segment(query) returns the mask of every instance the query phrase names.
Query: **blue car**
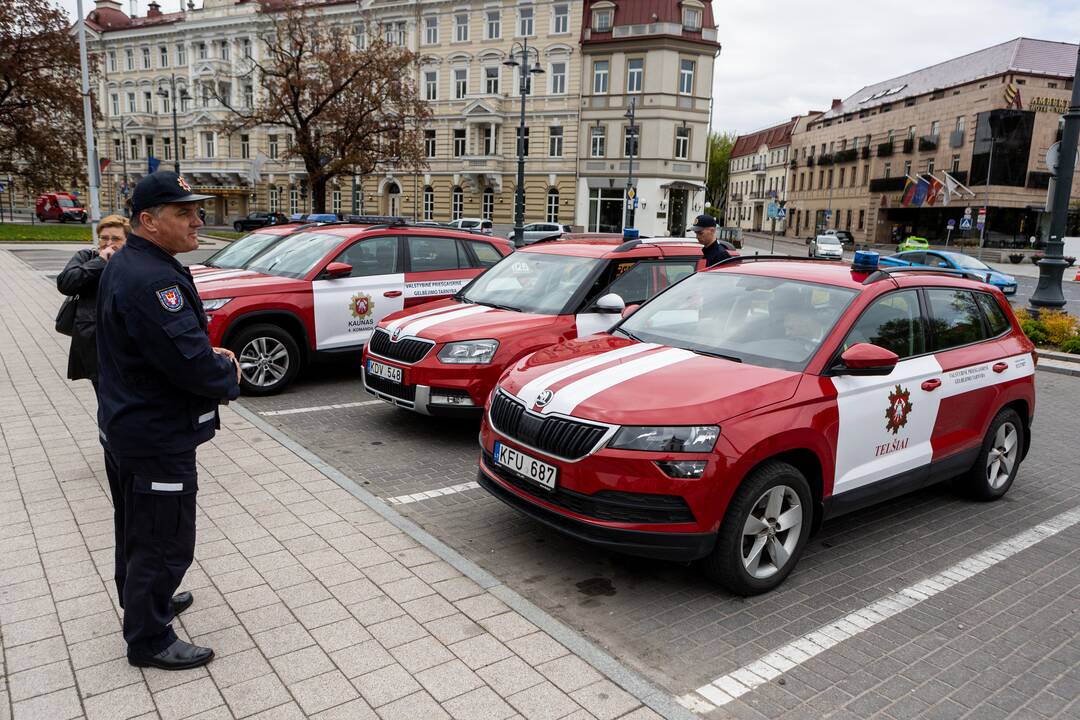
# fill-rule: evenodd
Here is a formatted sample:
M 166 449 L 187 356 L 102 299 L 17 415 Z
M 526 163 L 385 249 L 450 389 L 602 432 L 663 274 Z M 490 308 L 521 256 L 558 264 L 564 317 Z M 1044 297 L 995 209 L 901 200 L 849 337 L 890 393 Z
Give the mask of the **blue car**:
M 955 269 L 973 272 L 984 278 L 986 282 L 998 288 L 1006 295 L 1014 294 L 1017 289 L 1017 281 L 1013 276 L 997 271 L 976 258 L 962 253 L 934 250 L 911 250 L 880 258 L 880 266 L 922 266 Z

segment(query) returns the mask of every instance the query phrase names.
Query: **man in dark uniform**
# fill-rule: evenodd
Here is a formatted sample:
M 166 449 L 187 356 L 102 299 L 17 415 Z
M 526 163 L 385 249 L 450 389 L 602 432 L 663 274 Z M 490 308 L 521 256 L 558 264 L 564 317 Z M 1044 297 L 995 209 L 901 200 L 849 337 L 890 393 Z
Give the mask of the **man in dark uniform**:
M 698 215 L 691 229 L 695 234 L 698 241 L 703 247 L 703 252 L 706 262 L 706 266 L 710 267 L 732 256 L 721 243 L 717 242 L 716 235 L 717 222 L 715 218 L 707 214 Z
M 115 582 L 124 613 L 123 630 L 130 664 L 174 670 L 200 666 L 212 660 L 213 652 L 178 639 L 170 624 L 175 615 L 193 602 L 190 592 L 173 596 L 193 558 L 195 544 L 196 446 L 212 438 L 218 425 L 218 403 L 238 397 L 239 366 L 231 351 L 210 347 L 205 314 L 190 273 L 174 256 L 198 248 L 198 202 L 207 196 L 193 194 L 181 175 L 163 170 L 143 177 L 132 194 L 132 231 L 123 250 L 115 254 L 102 275 L 98 295 L 97 346 L 99 361 L 99 428 L 114 505 L 116 544 Z

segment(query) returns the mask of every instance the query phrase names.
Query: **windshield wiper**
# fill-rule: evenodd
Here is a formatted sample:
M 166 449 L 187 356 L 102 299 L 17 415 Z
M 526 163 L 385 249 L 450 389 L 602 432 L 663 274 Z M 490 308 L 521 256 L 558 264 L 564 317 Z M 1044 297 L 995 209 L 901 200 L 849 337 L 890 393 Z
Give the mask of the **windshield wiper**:
M 738 363 L 742 363 L 742 361 L 739 357 L 698 349 L 691 349 L 692 352 L 703 355 L 716 358 L 723 359 Z
M 518 308 L 513 307 L 489 302 L 485 302 L 476 300 L 472 300 L 473 303 L 498 309 L 515 312 L 521 312 Z
M 624 335 L 628 338 L 635 341 L 639 342 L 643 342 L 640 338 L 636 336 L 632 333 L 620 327 L 613 331 Z

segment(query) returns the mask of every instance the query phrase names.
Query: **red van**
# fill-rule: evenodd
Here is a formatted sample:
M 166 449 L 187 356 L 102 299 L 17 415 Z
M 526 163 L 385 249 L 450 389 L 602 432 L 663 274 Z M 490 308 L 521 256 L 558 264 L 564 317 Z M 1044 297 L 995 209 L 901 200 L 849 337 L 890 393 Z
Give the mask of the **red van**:
M 39 221 L 44 222 L 48 220 L 57 220 L 62 223 L 71 221 L 84 223 L 88 220 L 86 210 L 79 203 L 77 197 L 69 193 L 61 192 L 45 193 L 37 198 L 35 205 L 35 213 Z

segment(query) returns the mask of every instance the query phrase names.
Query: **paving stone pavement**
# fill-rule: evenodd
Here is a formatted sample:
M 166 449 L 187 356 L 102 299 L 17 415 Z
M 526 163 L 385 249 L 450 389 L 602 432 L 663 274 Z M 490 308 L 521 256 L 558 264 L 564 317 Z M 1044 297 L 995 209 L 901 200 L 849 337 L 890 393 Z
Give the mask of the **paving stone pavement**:
M 660 718 L 640 697 L 661 708 L 670 700 L 503 586 L 479 583 L 454 561 L 416 539 L 382 509 L 364 502 L 298 453 L 230 409 L 222 411 L 223 430 L 199 451 L 198 540 L 196 558 L 181 587 L 195 593 L 195 604 L 177 619 L 180 637 L 216 648 L 217 658 L 207 667 L 178 673 L 127 665 L 112 575 L 111 508 L 94 418 L 95 402 L 89 383 L 65 381 L 67 342 L 51 329 L 59 298 L 48 280 L 0 250 L 0 540 L 0 720 L 66 720 L 70 718 L 242 718 L 523 719 Z

